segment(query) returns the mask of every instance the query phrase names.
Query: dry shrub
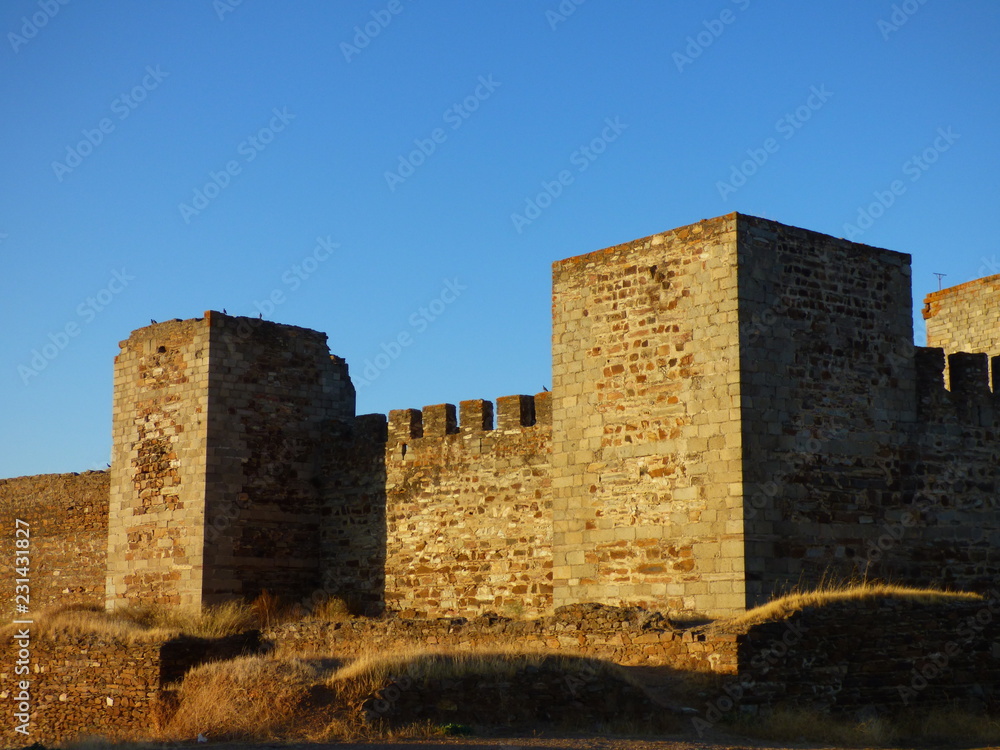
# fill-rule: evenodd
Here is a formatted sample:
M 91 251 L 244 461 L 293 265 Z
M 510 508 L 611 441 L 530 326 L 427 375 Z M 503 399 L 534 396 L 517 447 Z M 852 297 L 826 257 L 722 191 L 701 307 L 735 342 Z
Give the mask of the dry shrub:
M 308 616 L 310 620 L 330 622 L 341 622 L 350 619 L 352 615 L 350 607 L 346 601 L 342 599 L 334 597 L 330 597 L 318 603 L 311 611 Z
M 322 682 L 322 672 L 310 663 L 297 659 L 278 660 L 258 655 L 202 665 L 192 670 L 186 675 L 177 692 L 177 709 L 161 729 L 159 740 L 190 740 L 201 734 L 212 740 L 233 739 L 260 741 L 307 734 L 315 718 L 308 709 L 315 699 L 314 687 Z

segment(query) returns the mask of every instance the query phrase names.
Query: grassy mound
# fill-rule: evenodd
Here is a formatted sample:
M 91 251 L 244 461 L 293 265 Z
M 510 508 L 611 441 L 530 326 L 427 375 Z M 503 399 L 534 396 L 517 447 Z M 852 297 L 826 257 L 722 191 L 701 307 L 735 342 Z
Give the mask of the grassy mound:
M 189 672 L 160 715 L 159 740 L 186 740 L 201 734 L 213 740 L 301 740 L 318 741 L 379 736 L 425 736 L 465 727 L 477 731 L 485 728 L 543 726 L 599 731 L 615 728 L 674 729 L 674 717 L 653 702 L 641 687 L 631 681 L 619 666 L 593 659 L 508 651 L 476 652 L 411 651 L 360 658 L 343 667 L 334 660 L 249 657 L 204 665 Z
M 736 629 L 785 618 L 807 607 L 819 607 L 843 601 L 870 599 L 898 599 L 927 604 L 982 600 L 981 595 L 969 592 L 959 592 L 929 588 L 917 588 L 881 582 L 864 581 L 838 584 L 826 584 L 812 590 L 791 592 L 734 617 L 716 621 L 713 627 Z

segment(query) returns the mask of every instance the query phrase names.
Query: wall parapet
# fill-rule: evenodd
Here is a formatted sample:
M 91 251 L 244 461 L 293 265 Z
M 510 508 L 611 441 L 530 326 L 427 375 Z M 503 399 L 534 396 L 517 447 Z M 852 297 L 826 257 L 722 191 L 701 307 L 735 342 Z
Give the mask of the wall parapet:
M 491 401 L 479 399 L 461 401 L 458 409 L 454 404 L 446 403 L 426 406 L 421 409 L 402 409 L 390 411 L 388 419 L 388 442 L 393 443 L 405 442 L 418 438 L 440 438 L 452 435 L 468 435 L 482 433 L 498 433 L 522 431 L 538 426 L 551 428 L 551 394 L 546 391 L 533 395 L 515 395 L 500 397 L 496 400 L 496 410 Z
M 972 426 L 989 428 L 995 426 L 1000 402 L 1000 355 L 992 358 L 992 385 L 990 377 L 990 357 L 985 353 L 958 352 L 946 354 L 944 349 L 936 347 L 916 347 L 914 352 L 918 414 L 922 421 L 955 421 Z M 945 385 L 946 368 L 950 377 L 950 388 Z

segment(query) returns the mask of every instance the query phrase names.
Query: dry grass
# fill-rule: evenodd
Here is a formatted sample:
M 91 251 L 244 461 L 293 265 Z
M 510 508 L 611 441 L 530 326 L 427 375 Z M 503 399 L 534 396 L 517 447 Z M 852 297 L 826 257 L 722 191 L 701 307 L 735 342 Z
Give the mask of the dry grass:
M 303 620 L 301 609 L 265 591 L 250 603 L 234 601 L 208 607 L 200 612 L 180 611 L 173 607 L 155 605 L 127 606 L 108 612 L 98 605 L 61 605 L 44 610 L 35 616 L 35 632 L 43 636 L 61 632 L 80 634 L 91 633 L 128 642 L 169 638 L 183 634 L 203 638 L 218 638 L 257 628 L 264 629 L 286 622 Z M 347 605 L 340 599 L 329 599 L 322 603 L 310 614 L 308 619 L 318 620 L 341 621 L 350 617 Z M 8 638 L 16 630 L 15 626 L 0 627 L 0 638 Z
M 260 656 L 252 656 L 200 665 L 186 675 L 177 693 L 179 703 L 176 711 L 160 730 L 160 739 L 173 740 L 192 739 L 202 734 L 213 740 L 232 739 L 267 740 L 311 734 L 307 712 L 303 711 L 310 703 L 313 687 L 322 683 L 325 676 L 321 668 L 312 663 L 297 659 L 276 659 Z
M 239 602 L 231 602 L 204 609 L 201 613 L 179 612 L 171 608 L 158 606 L 136 606 L 121 608 L 109 613 L 96 605 L 61 605 L 44 610 L 35 616 L 34 633 L 43 636 L 50 636 L 58 632 L 77 634 L 91 633 L 128 642 L 163 639 L 183 634 L 206 638 L 214 638 L 235 634 L 257 626 L 257 620 L 250 606 Z M 7 638 L 17 626 L 6 626 L 0 630 L 0 638 Z
M 349 605 L 343 599 L 335 598 L 328 598 L 313 608 L 307 619 L 318 621 L 333 622 L 338 622 L 350 619 L 352 615 Z
M 829 583 L 809 591 L 793 591 L 735 617 L 715 622 L 715 627 L 737 628 L 785 618 L 794 613 L 807 607 L 822 606 L 842 601 L 881 598 L 901 599 L 928 604 L 942 603 L 956 601 L 975 601 L 983 599 L 979 594 L 968 592 L 959 592 L 929 588 L 917 588 L 889 583 L 868 581 L 841 583 Z
M 808 710 L 784 708 L 775 710 L 760 717 L 738 719 L 730 728 L 737 733 L 745 736 L 781 742 L 819 742 L 851 747 L 883 747 L 917 743 L 937 747 L 962 746 L 985 743 L 992 746 L 1000 741 L 1000 721 L 978 714 L 954 710 L 931 711 L 923 714 L 892 717 L 875 717 L 858 720 L 839 718 Z
M 461 652 L 441 651 L 414 648 L 390 653 L 374 652 L 361 656 L 345 667 L 330 657 L 313 659 L 266 656 L 245 657 L 198 666 L 186 675 L 177 692 L 177 711 L 158 728 L 157 741 L 191 740 L 200 733 L 212 740 L 272 741 L 281 740 L 320 741 L 372 739 L 425 739 L 441 735 L 441 729 L 428 723 L 399 728 L 366 726 L 357 710 L 361 701 L 386 684 L 387 678 L 405 676 L 417 682 L 474 675 L 504 681 L 526 666 L 540 666 L 544 659 L 571 674 L 608 674 L 635 683 L 622 668 L 598 660 L 511 649 Z
M 875 718 L 859 721 L 837 719 L 821 713 L 799 709 L 777 709 L 761 717 L 740 718 L 730 728 L 740 735 L 782 742 L 800 742 L 804 741 L 830 743 L 843 746 L 883 746 L 896 743 L 900 738 L 898 729 L 893 723 L 881 718 Z
M 473 675 L 504 680 L 528 666 L 539 667 L 544 661 L 569 674 L 585 672 L 590 673 L 608 674 L 640 687 L 640 681 L 624 669 L 610 663 L 577 655 L 561 654 L 512 646 L 475 649 L 466 651 L 436 650 L 414 646 L 389 653 L 379 652 L 362 655 L 330 676 L 327 684 L 335 688 L 346 686 L 360 695 L 381 687 L 389 677 L 404 675 L 417 682 L 435 679 L 454 679 Z

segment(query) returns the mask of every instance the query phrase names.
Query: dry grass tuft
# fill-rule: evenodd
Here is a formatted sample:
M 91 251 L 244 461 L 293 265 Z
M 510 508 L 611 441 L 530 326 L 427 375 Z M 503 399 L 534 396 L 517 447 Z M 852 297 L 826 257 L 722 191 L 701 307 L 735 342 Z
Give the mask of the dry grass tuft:
M 130 643 L 142 640 L 151 640 L 161 638 L 168 638 L 179 633 L 179 629 L 164 627 L 147 612 L 124 612 L 112 614 L 97 606 L 89 605 L 59 605 L 42 611 L 34 616 L 34 632 L 41 636 L 51 636 L 57 633 L 84 634 L 95 634 Z M 6 638 L 15 626 L 7 626 L 0 630 L 0 638 Z
M 46 609 L 35 616 L 34 633 L 43 636 L 51 636 L 57 633 L 94 634 L 127 642 L 164 639 L 175 637 L 182 634 L 205 638 L 217 638 L 245 631 L 257 626 L 255 615 L 249 606 L 240 602 L 230 602 L 207 608 L 200 613 L 178 611 L 167 607 L 152 605 L 123 607 L 109 612 L 96 605 L 61 605 Z M 6 626 L 0 630 L 0 638 L 8 638 L 16 626 Z
M 794 613 L 807 607 L 822 606 L 836 602 L 877 598 L 900 599 L 929 604 L 963 601 L 975 601 L 983 599 L 980 595 L 970 592 L 960 592 L 928 588 L 917 588 L 882 582 L 866 581 L 841 583 L 827 583 L 813 590 L 803 591 L 793 591 L 735 617 L 715 622 L 715 627 L 737 628 L 785 618 Z
M 308 615 L 307 619 L 311 620 L 329 622 L 341 622 L 350 619 L 352 616 L 351 608 L 345 600 L 338 598 L 331 597 L 324 600 L 315 606 Z
M 315 664 L 299 659 L 278 660 L 263 656 L 252 656 L 200 665 L 186 675 L 177 692 L 178 705 L 176 711 L 160 729 L 160 739 L 187 740 L 196 738 L 199 733 L 212 740 L 270 740 L 301 734 L 309 721 L 308 712 L 303 710 L 309 705 L 313 686 L 321 683 L 325 674 Z

